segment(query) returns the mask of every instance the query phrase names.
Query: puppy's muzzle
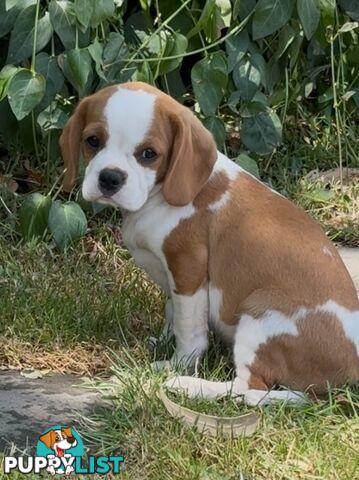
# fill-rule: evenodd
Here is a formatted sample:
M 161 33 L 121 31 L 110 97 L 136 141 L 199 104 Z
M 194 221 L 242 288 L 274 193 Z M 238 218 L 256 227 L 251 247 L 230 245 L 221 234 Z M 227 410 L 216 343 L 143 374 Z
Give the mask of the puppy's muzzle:
M 101 170 L 98 181 L 99 189 L 104 195 L 109 197 L 113 195 L 119 191 L 126 181 L 127 177 L 127 173 L 119 169 L 106 169 Z

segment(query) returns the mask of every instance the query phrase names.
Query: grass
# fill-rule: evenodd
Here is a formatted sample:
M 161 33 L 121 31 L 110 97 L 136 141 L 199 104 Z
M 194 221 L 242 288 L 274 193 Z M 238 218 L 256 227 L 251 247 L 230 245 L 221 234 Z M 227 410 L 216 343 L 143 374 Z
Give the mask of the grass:
M 155 353 L 146 343 L 147 336 L 158 334 L 162 321 L 163 295 L 135 265 L 128 255 L 103 228 L 93 234 L 98 244 L 95 250 L 92 235 L 74 249 L 60 255 L 51 245 L 1 245 L 0 256 L 1 272 L 0 291 L 1 325 L 3 336 L 0 351 L 0 364 L 18 367 L 29 366 L 97 376 L 96 386 L 110 400 L 111 405 L 90 418 L 82 418 L 80 430 L 86 444 L 100 453 L 124 455 L 126 460 L 122 479 L 186 479 L 190 480 L 265 479 L 299 479 L 303 478 L 352 480 L 359 471 L 359 391 L 357 387 L 334 393 L 329 401 L 309 404 L 301 407 L 275 406 L 261 410 L 261 427 L 253 437 L 228 440 L 203 436 L 195 430 L 184 427 L 180 421 L 169 417 L 157 395 L 159 386 L 166 374 L 153 373 L 150 362 L 171 352 L 162 344 Z M 200 368 L 200 375 L 210 378 L 228 379 L 232 373 L 230 356 L 220 343 L 212 338 L 210 350 Z M 249 409 L 229 399 L 213 402 L 190 401 L 180 396 L 177 401 L 196 410 L 219 415 L 237 415 Z M 111 374 L 118 378 L 117 387 L 110 387 L 107 378 Z

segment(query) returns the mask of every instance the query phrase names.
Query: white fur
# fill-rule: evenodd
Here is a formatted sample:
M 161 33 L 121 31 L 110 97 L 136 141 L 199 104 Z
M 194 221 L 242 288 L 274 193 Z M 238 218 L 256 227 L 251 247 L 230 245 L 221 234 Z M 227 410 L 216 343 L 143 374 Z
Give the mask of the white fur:
M 209 327 L 216 332 L 220 334 L 227 343 L 233 343 L 236 329 L 236 325 L 228 325 L 222 321 L 220 313 L 223 302 L 223 291 L 212 285 L 210 282 L 209 287 Z
M 156 171 L 141 165 L 134 156 L 135 149 L 144 139 L 153 121 L 156 96 L 141 90 L 134 91 L 119 87 L 117 91 L 109 98 L 104 110 L 104 115 L 107 131 L 109 136 L 105 146 L 91 161 L 86 169 L 82 190 L 85 199 L 118 206 L 126 210 L 135 211 L 141 208 L 146 202 L 150 193 L 154 186 L 156 178 Z M 109 199 L 103 196 L 98 187 L 99 173 L 105 168 L 118 168 L 127 173 L 127 180 L 121 189 Z
M 221 195 L 220 199 L 215 202 L 211 203 L 208 207 L 208 209 L 214 213 L 217 211 L 221 210 L 223 207 L 227 205 L 230 200 L 231 196 L 229 191 L 227 191 Z
M 231 181 L 236 179 L 240 173 L 245 172 L 245 170 L 227 157 L 223 153 L 218 152 L 218 157 L 213 170 L 212 175 L 214 175 L 218 172 L 225 172 Z

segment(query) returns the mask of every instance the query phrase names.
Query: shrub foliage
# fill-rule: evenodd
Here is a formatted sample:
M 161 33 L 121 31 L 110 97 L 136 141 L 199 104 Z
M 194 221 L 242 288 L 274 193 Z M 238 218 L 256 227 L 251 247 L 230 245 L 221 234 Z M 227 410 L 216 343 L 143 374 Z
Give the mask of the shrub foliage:
M 143 0 L 139 2 L 122 0 L 2 0 L 0 4 L 0 117 L 0 130 L 5 142 L 20 131 L 19 139 L 28 145 L 41 135 L 46 138 L 50 131 L 62 128 L 76 100 L 108 84 L 133 80 L 142 80 L 156 85 L 181 100 L 186 91 L 196 103 L 204 123 L 214 134 L 220 148 L 224 145 L 226 131 L 225 114 L 232 114 L 241 125 L 241 140 L 247 150 L 261 154 L 269 154 L 281 141 L 282 124 L 279 116 L 284 119 L 288 110 L 299 101 L 314 111 L 322 110 L 330 116 L 337 104 L 345 102 L 347 109 L 354 110 L 359 104 L 359 54 L 358 37 L 359 3 L 355 0 Z

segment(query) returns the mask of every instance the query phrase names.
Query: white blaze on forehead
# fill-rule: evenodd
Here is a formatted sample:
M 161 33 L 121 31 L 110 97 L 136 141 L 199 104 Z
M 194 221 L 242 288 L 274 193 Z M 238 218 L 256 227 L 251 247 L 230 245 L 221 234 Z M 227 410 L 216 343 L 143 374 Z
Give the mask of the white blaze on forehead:
M 156 96 L 141 90 L 131 90 L 120 87 L 108 100 L 104 110 L 108 133 L 109 134 L 108 145 L 114 143 L 121 144 L 122 149 L 132 154 L 134 149 L 145 137 L 153 121 Z

